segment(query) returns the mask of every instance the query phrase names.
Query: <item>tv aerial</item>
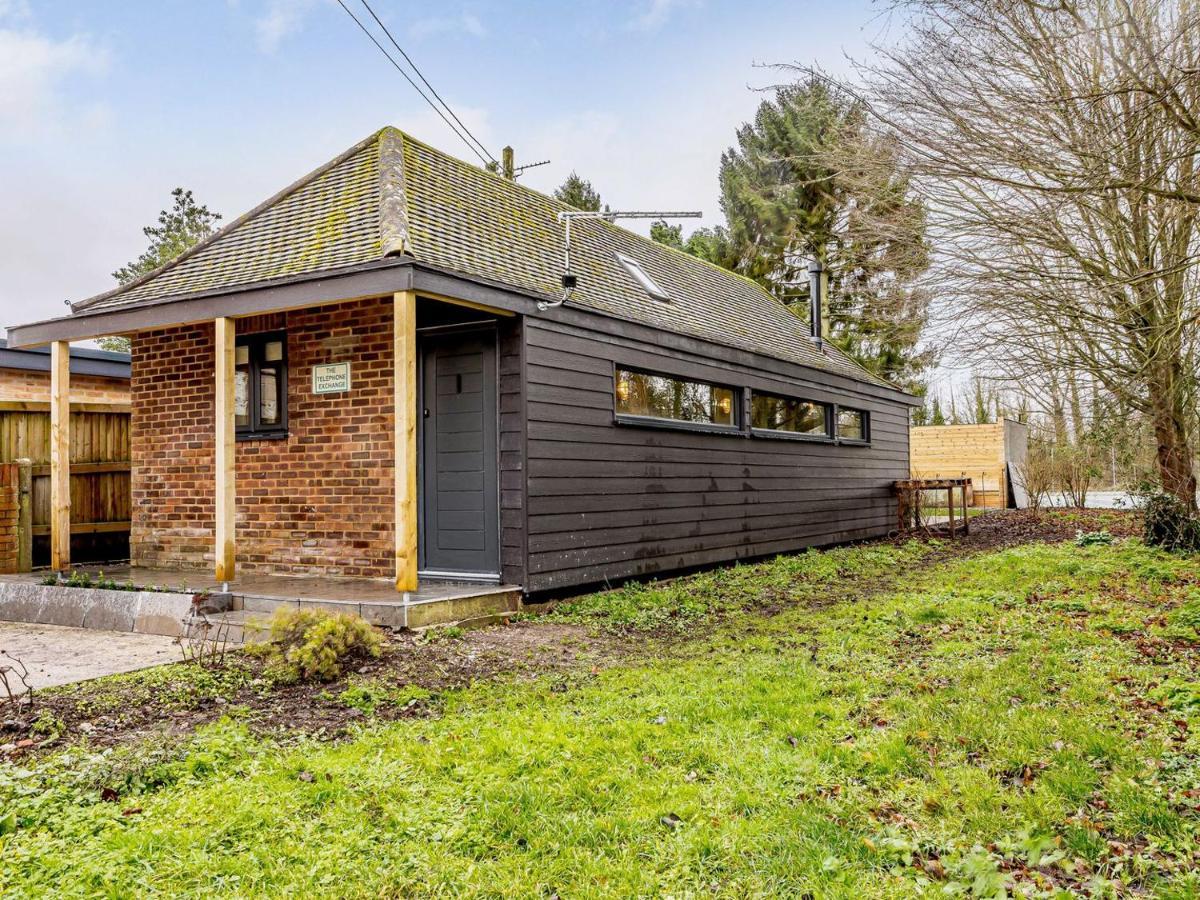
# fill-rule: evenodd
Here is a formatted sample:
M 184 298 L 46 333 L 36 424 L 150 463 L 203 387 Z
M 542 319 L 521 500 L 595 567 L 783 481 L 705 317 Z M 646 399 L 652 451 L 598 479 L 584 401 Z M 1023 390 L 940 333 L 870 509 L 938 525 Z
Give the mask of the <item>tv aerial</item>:
M 662 220 L 684 218 L 699 218 L 703 214 L 699 211 L 618 211 L 610 210 L 598 211 L 572 210 L 559 212 L 556 219 L 565 225 L 564 262 L 564 269 L 561 279 L 563 292 L 557 299 L 548 301 L 538 301 L 537 308 L 541 311 L 560 306 L 568 300 L 578 284 L 578 278 L 571 270 L 571 226 L 573 221 L 603 219 L 611 222 L 620 219 L 647 219 Z

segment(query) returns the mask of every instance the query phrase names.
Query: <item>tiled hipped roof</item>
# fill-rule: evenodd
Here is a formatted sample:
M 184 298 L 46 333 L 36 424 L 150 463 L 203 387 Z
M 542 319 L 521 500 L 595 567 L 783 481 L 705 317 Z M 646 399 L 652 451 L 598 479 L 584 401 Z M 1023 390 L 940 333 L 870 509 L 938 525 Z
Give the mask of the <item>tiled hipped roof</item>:
M 392 128 L 385 128 L 229 225 L 170 264 L 130 284 L 74 305 L 76 311 L 112 309 L 346 268 L 396 255 L 545 297 L 559 295 L 565 231 L 556 214 L 571 207 L 499 176 L 455 159 Z M 572 265 L 579 282 L 568 303 L 665 330 L 877 383 L 882 382 L 828 344 L 822 353 L 810 338 L 807 327 L 754 282 L 601 220 L 578 220 L 572 224 Z M 634 259 L 671 298 L 667 303 L 651 299 L 617 259 L 618 252 Z

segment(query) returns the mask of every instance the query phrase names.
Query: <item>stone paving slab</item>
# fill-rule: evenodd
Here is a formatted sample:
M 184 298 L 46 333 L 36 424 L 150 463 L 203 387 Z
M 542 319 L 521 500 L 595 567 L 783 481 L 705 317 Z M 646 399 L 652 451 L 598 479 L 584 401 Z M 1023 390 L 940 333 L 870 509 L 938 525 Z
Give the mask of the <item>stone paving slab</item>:
M 180 660 L 180 649 L 172 637 L 128 632 L 116 632 L 52 625 L 0 622 L 0 649 L 21 660 L 29 670 L 34 689 L 86 680 L 112 674 L 131 671 Z

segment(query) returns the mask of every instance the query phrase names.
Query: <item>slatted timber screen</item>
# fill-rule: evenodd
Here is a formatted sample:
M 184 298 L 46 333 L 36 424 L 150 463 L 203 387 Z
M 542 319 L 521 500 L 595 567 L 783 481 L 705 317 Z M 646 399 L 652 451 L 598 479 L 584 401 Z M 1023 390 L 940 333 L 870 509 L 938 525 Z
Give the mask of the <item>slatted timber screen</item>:
M 131 514 L 130 471 L 130 412 L 127 406 L 103 404 L 73 404 L 70 416 L 71 510 L 73 558 L 111 558 L 114 548 L 127 545 Z M 49 532 L 50 512 L 50 419 L 48 403 L 0 403 L 0 463 L 26 458 L 32 461 L 32 529 L 35 542 L 35 557 Z
M 1005 424 L 1001 422 L 995 424 L 927 426 L 912 427 L 910 434 L 910 466 L 912 478 L 927 479 L 968 478 L 972 480 L 972 505 L 978 507 L 1004 508 L 1007 499 Z

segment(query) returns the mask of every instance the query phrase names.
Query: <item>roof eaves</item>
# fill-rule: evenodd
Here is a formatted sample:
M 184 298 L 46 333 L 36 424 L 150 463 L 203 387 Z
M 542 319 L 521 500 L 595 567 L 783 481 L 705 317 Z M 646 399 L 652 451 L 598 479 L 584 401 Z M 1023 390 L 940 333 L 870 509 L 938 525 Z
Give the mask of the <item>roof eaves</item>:
M 159 267 L 131 281 L 105 292 L 70 304 L 73 312 L 85 310 L 99 303 L 114 299 L 124 293 L 145 284 L 179 265 L 212 245 L 237 228 L 265 211 L 371 144 L 392 129 L 384 128 L 373 133 L 336 157 L 318 167 L 171 260 Z
M 709 335 L 695 333 L 681 329 L 666 329 L 614 312 L 578 303 L 571 303 L 568 308 L 584 313 L 640 327 L 670 332 L 684 338 L 770 359 L 891 391 L 912 403 L 918 402 L 914 396 L 874 374 L 830 343 L 824 344 L 825 352 L 836 360 L 845 362 L 850 370 L 840 370 L 832 366 L 822 367 L 811 361 L 768 352 L 731 338 L 719 340 Z M 543 293 L 533 289 L 446 266 L 413 259 L 413 265 L 417 268 L 535 300 L 552 299 L 555 295 Z

